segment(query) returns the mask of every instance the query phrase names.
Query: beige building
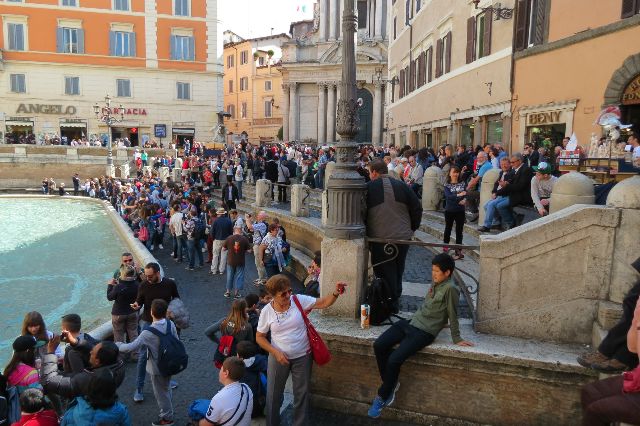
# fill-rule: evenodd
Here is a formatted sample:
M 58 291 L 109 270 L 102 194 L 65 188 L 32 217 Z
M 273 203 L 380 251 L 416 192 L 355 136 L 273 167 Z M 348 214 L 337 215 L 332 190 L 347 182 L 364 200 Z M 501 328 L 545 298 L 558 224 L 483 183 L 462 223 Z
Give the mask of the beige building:
M 512 134 L 513 150 L 520 150 L 526 141 L 537 141 L 548 138 L 557 143 L 564 137 L 575 133 L 580 145 L 588 149 L 592 135 L 599 138 L 604 129 L 596 123 L 601 112 L 607 108 L 624 123 L 633 124 L 636 131 L 640 131 L 640 48 L 637 42 L 640 38 L 640 2 L 621 0 L 582 0 L 578 8 L 572 0 L 537 1 L 519 0 L 514 60 L 514 118 Z
M 480 0 L 477 9 L 472 1 L 430 0 L 399 0 L 394 2 L 389 15 L 389 78 L 392 84 L 387 97 L 388 109 L 384 118 L 387 131 L 387 142 L 402 146 L 408 144 L 414 147 L 437 147 L 447 144 L 480 145 L 486 143 L 509 143 L 511 114 L 510 79 L 512 53 L 513 15 L 511 10 L 481 10 L 492 5 L 490 0 Z M 502 8 L 513 8 L 513 0 L 504 0 Z
M 226 123 L 233 140 L 238 141 L 245 133 L 249 141 L 256 144 L 260 142 L 268 142 L 276 139 L 279 131 L 283 124 L 283 111 L 281 107 L 283 94 L 282 83 L 282 76 L 276 66 L 281 57 L 281 45 L 290 39 L 286 34 L 282 34 L 245 40 L 227 31 L 225 35 L 231 42 L 224 44 L 224 98 L 225 110 L 232 115 Z
M 336 109 L 340 94 L 342 58 L 342 40 L 341 19 L 344 2 L 336 0 L 321 0 L 315 4 L 314 20 L 291 23 L 292 40 L 283 45 L 283 58 L 280 68 L 284 82 L 283 112 L 285 119 L 283 125 L 284 140 L 301 141 L 308 143 L 331 144 L 338 140 L 336 132 Z M 357 96 L 364 102 L 359 110 L 360 130 L 357 141 L 378 144 L 382 143 L 384 101 L 385 97 L 388 35 L 387 20 L 390 0 L 358 0 L 356 4 L 358 19 L 356 51 L 356 64 Z

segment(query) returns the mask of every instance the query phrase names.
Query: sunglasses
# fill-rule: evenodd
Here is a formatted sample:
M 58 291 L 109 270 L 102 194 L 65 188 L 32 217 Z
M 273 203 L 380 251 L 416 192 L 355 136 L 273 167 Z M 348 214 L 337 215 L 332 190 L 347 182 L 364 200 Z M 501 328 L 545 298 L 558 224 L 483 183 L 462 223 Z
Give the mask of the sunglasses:
M 293 292 L 291 288 L 288 288 L 290 289 L 284 291 L 279 295 L 282 297 L 286 297 L 292 294 L 292 292 Z
M 127 263 L 129 262 L 133 262 L 133 259 L 123 259 L 123 262 Z

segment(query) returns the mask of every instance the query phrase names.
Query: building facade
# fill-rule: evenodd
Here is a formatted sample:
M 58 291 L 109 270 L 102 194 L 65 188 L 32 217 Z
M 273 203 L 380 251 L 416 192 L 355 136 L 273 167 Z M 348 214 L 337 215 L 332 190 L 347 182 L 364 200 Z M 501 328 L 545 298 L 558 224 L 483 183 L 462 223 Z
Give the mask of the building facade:
M 281 45 L 291 39 L 285 34 L 281 34 L 245 40 L 241 39 L 236 35 L 228 31 L 224 34 L 231 42 L 224 44 L 224 101 L 225 109 L 231 116 L 226 122 L 226 128 L 234 141 L 239 141 L 242 137 L 255 144 L 262 142 L 270 142 L 277 139 L 279 131 L 283 124 L 283 113 L 281 108 L 283 92 L 282 87 L 282 76 L 276 66 L 282 55 Z
M 185 138 L 206 141 L 213 138 L 212 130 L 216 122 L 216 112 L 222 110 L 222 99 L 218 94 L 222 92 L 222 39 L 217 12 L 217 0 L 173 0 L 166 2 L 143 0 L 15 0 L 0 3 L 0 53 L 0 133 L 11 139 L 33 134 L 39 142 L 47 136 L 60 136 L 68 139 L 81 137 L 107 139 L 108 128 L 95 118 L 93 107 L 95 103 L 103 104 L 107 93 L 112 97 L 112 107 L 124 114 L 124 120 L 112 128 L 113 138 L 128 137 L 133 144 L 142 144 L 149 139 L 159 140 L 155 133 L 164 130 L 164 143 L 170 140 L 180 142 Z
M 548 138 L 555 142 L 575 133 L 580 146 L 589 147 L 592 136 L 599 137 L 604 129 L 596 123 L 601 112 L 609 107 L 618 107 L 621 122 L 634 125 L 636 131 L 640 130 L 640 47 L 636 41 L 640 39 L 640 0 L 613 0 L 609 1 L 583 0 L 578 8 L 572 0 L 518 0 L 514 62 L 514 117 L 512 133 L 513 150 L 520 150 L 524 143 Z
M 283 135 L 285 141 L 300 141 L 322 145 L 335 143 L 338 139 L 336 132 L 336 114 L 337 102 L 340 98 L 340 89 L 342 58 L 341 42 L 342 36 L 341 21 L 344 4 L 341 0 L 320 0 L 315 6 L 314 20 L 291 23 L 292 40 L 283 46 L 283 57 L 280 69 L 283 76 L 284 96 L 282 106 L 284 116 Z M 385 104 L 388 32 L 387 27 L 387 18 L 390 2 L 386 0 L 360 0 L 356 2 L 358 20 L 356 51 L 356 73 L 358 98 L 362 99 L 362 106 L 359 110 L 360 131 L 357 137 L 358 142 L 380 145 L 383 140 L 383 115 Z
M 389 105 L 384 124 L 388 129 L 388 142 L 399 146 L 410 145 L 415 148 L 429 147 L 437 148 L 447 144 L 481 145 L 485 143 L 509 143 L 511 116 L 510 85 L 513 21 L 508 12 L 501 15 L 494 11 L 481 9 L 492 5 L 489 0 L 481 0 L 477 9 L 473 2 L 441 0 L 398 0 L 394 2 L 388 19 L 391 36 L 389 47 L 389 78 L 392 84 L 387 98 Z M 502 3 L 503 8 L 513 8 L 510 0 Z

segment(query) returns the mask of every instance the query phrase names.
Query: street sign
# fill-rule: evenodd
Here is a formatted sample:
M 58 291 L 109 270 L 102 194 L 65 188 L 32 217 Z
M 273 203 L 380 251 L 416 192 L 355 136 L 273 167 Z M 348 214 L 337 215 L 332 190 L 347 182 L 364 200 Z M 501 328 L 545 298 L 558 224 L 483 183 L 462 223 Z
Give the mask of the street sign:
M 154 131 L 155 137 L 160 138 L 165 138 L 166 136 L 166 125 L 164 124 L 155 124 L 154 127 Z

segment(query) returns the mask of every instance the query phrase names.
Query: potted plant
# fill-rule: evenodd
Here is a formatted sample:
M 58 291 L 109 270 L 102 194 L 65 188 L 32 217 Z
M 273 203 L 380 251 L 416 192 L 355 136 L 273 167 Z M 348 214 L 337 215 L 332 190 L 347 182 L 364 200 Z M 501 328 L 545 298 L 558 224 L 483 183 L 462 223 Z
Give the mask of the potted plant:
M 270 49 L 270 50 L 267 51 L 267 54 L 269 58 L 272 58 L 274 55 L 274 51 Z
M 259 54 L 257 51 L 253 53 L 254 60 L 257 60 L 259 58 Z

